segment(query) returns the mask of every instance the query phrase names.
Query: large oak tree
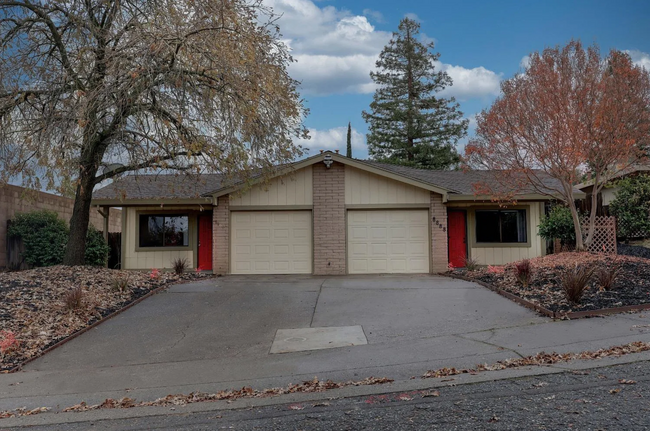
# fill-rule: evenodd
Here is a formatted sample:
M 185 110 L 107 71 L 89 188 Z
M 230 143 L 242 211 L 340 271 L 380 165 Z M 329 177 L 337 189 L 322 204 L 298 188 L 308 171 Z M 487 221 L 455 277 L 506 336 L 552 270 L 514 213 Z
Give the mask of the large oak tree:
M 291 160 L 302 151 L 292 143 L 293 137 L 306 137 L 302 122 L 305 112 L 294 82 L 287 73 L 287 66 L 292 60 L 285 45 L 281 42 L 273 13 L 257 0 L 0 0 L 0 151 L 3 181 L 17 175 L 26 186 L 70 190 L 75 196 L 74 211 L 70 223 L 70 234 L 64 264 L 83 264 L 92 193 L 97 184 L 121 174 L 149 169 L 174 169 L 186 172 L 237 172 L 241 175 Z
M 540 193 L 551 195 L 564 201 L 571 211 L 575 228 L 577 249 L 582 250 L 592 242 L 596 212 L 592 211 L 585 242 L 576 206 L 573 187 L 586 176 L 594 183 L 591 208 L 596 208 L 598 194 L 610 179 L 646 157 L 645 150 L 650 142 L 650 76 L 646 70 L 634 65 L 629 56 L 621 51 L 612 50 L 604 59 L 595 45 L 585 49 L 579 41 L 572 41 L 565 46 L 545 49 L 542 53 L 531 53 L 529 66 L 520 74 L 502 83 L 502 92 L 492 106 L 478 115 L 476 135 L 466 148 L 466 157 L 469 165 L 498 171 L 496 187 L 485 184 L 476 184 L 478 193 L 490 193 L 502 199 L 511 199 L 521 190 L 533 188 Z M 548 177 L 556 179 L 561 186 L 557 189 L 549 189 Z

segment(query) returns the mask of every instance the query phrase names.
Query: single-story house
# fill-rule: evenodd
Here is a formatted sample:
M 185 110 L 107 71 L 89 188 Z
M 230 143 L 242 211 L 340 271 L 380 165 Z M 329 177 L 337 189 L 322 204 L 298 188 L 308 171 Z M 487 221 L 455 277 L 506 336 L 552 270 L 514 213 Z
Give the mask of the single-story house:
M 435 273 L 445 271 L 449 265 L 462 266 L 469 256 L 482 264 L 498 265 L 545 254 L 547 244 L 536 234 L 549 197 L 531 192 L 517 196 L 517 204 L 505 207 L 495 204 L 489 196 L 474 195 L 474 184 L 494 177 L 490 171 L 432 171 L 352 159 L 327 151 L 280 169 L 275 177 L 253 185 L 229 182 L 219 175 L 152 175 L 126 176 L 95 192 L 92 204 L 102 207 L 122 207 L 122 269 L 170 268 L 175 258 L 186 258 L 191 266 L 221 274 L 302 274 Z
M 620 172 L 611 179 L 609 184 L 602 188 L 597 199 L 597 215 L 602 216 L 609 216 L 609 204 L 616 199 L 619 188 L 616 184 L 616 181 L 624 178 L 641 175 L 650 175 L 650 165 L 634 165 Z M 591 203 L 593 187 L 593 181 L 586 181 L 575 186 L 575 188 L 585 193 L 585 199 L 581 201 L 580 209 L 584 212 L 591 212 Z

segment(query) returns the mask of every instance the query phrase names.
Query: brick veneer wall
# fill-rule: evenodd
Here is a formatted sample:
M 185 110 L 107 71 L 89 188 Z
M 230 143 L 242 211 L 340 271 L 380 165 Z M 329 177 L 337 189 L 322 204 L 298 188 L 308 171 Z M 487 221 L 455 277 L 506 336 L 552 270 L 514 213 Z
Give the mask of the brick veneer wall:
M 430 211 L 431 233 L 431 257 L 432 261 L 431 266 L 431 273 L 446 272 L 448 265 L 448 237 L 447 208 L 442 201 L 442 195 L 432 192 L 430 193 Z
M 68 222 L 71 218 L 74 203 L 73 199 L 42 192 L 29 192 L 27 195 L 25 188 L 10 185 L 0 186 L 0 268 L 6 267 L 7 254 L 6 256 L 7 220 L 13 219 L 15 214 L 29 212 L 37 210 L 48 210 L 56 212 L 60 217 Z M 121 232 L 121 210 L 110 208 L 109 229 L 110 232 Z M 103 231 L 103 226 L 104 220 L 103 218 L 93 206 L 90 213 L 90 222 L 97 228 Z
M 346 233 L 345 210 L 345 165 L 335 162 L 328 170 L 323 163 L 317 163 L 313 165 L 313 205 L 314 275 L 337 275 L 346 273 Z
M 217 206 L 213 208 L 213 273 L 222 275 L 229 273 L 229 240 L 230 230 L 229 225 L 230 219 L 229 208 L 230 200 L 229 195 L 218 197 Z

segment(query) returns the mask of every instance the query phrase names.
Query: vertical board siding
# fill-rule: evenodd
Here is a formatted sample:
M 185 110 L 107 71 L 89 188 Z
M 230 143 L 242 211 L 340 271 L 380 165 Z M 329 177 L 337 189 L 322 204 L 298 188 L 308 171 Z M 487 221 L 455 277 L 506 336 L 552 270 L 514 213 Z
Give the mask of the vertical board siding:
M 345 205 L 358 204 L 428 204 L 430 201 L 430 191 L 407 184 L 364 171 L 359 169 L 352 168 L 346 166 L 345 193 Z
M 168 269 L 172 268 L 172 261 L 178 258 L 186 258 L 190 268 L 194 268 L 196 263 L 194 260 L 194 249 L 196 246 L 195 238 L 190 237 L 190 247 L 186 250 L 179 250 L 167 251 L 163 250 L 147 251 L 136 251 L 136 241 L 138 241 L 139 235 L 137 231 L 137 211 L 160 210 L 159 206 L 157 207 L 128 207 L 124 209 L 126 217 L 126 232 L 122 234 L 125 235 L 125 247 L 122 251 L 124 264 L 124 269 L 135 269 L 146 270 L 154 268 L 163 269 Z M 171 207 L 168 211 L 173 212 L 180 210 L 188 210 L 188 207 L 180 208 L 175 208 Z M 192 235 L 192 229 L 190 229 L 190 235 Z M 190 218 L 194 217 L 190 214 Z M 197 210 L 198 208 L 191 208 Z
M 251 206 L 304 205 L 312 205 L 313 199 L 312 174 L 312 166 L 304 168 L 281 177 L 275 178 L 271 180 L 267 183 L 254 186 L 249 190 L 240 195 L 236 194 L 231 196 L 230 206 Z
M 528 233 L 530 241 L 530 247 L 471 247 L 469 251 L 470 257 L 477 260 L 480 265 L 503 265 L 524 259 L 528 259 L 542 256 L 545 249 L 544 240 L 538 235 L 539 225 L 543 216 L 544 208 L 544 203 L 540 202 L 531 202 L 513 206 L 514 209 L 529 207 L 527 223 Z M 458 208 L 479 209 L 483 206 L 493 207 L 495 204 L 451 204 L 450 208 L 456 207 Z M 474 229 L 468 227 L 469 235 L 475 235 Z M 468 217 L 468 223 L 475 223 L 474 219 Z

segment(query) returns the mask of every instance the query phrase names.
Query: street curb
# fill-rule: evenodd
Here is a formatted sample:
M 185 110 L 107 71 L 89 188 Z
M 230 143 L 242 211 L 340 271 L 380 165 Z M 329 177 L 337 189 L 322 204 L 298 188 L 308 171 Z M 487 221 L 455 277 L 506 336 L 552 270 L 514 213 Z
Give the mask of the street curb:
M 183 415 L 193 413 L 220 412 L 232 410 L 256 408 L 288 404 L 297 404 L 328 400 L 397 393 L 406 393 L 431 389 L 438 389 L 451 386 L 476 384 L 487 382 L 548 375 L 574 371 L 605 368 L 613 366 L 646 361 L 650 361 L 650 352 L 641 352 L 618 357 L 610 357 L 593 360 L 581 360 L 551 365 L 542 365 L 503 370 L 482 372 L 475 374 L 463 374 L 450 377 L 424 379 L 420 378 L 394 382 L 387 384 L 367 386 L 353 386 L 321 392 L 285 394 L 266 398 L 244 398 L 232 401 L 209 401 L 171 407 L 137 407 L 125 409 L 106 409 L 83 412 L 49 413 L 14 418 L 0 419 L 0 429 L 55 425 L 70 423 L 95 422 L 105 420 L 129 419 L 169 415 Z
M 184 283 L 185 282 L 190 282 L 193 280 L 180 280 L 175 282 L 164 285 L 154 289 L 144 295 L 129 303 L 123 307 L 85 327 L 73 333 L 30 358 L 22 362 L 13 368 L 9 369 L 4 373 L 9 374 L 21 371 L 24 366 L 28 364 L 83 334 L 88 331 L 118 315 L 148 298 L 158 293 L 175 285 Z M 215 277 L 206 277 L 203 279 L 209 279 Z
M 650 310 L 650 303 L 592 310 L 573 312 L 556 312 L 549 310 L 542 306 L 527 300 L 495 286 L 485 282 L 456 274 L 441 273 L 439 274 L 453 279 L 457 279 L 478 284 L 523 306 L 555 320 L 568 319 L 576 319 L 601 316 L 607 315 L 624 313 L 634 311 Z

